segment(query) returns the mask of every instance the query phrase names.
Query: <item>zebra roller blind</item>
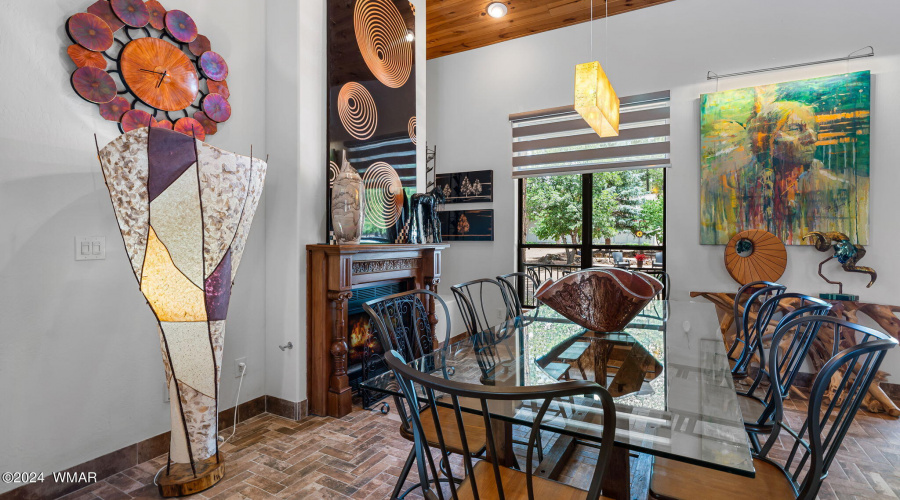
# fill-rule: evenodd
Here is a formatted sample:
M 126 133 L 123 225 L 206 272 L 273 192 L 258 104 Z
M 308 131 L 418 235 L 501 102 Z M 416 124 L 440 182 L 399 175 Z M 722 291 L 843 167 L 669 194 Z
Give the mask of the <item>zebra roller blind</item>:
M 514 114 L 509 117 L 512 129 L 512 178 L 643 168 L 670 167 L 670 93 L 669 90 L 620 98 L 620 128 L 618 137 L 600 138 L 571 106 Z

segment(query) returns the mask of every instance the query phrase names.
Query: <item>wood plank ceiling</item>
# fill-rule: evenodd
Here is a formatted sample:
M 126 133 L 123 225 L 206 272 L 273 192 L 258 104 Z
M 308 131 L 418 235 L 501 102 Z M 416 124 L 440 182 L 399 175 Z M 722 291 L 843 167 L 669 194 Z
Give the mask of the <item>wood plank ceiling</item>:
M 486 9 L 492 0 L 427 0 L 427 58 L 431 59 L 486 46 L 508 40 L 585 22 L 590 19 L 590 0 L 505 0 L 508 10 L 507 16 L 497 19 L 486 14 Z M 610 16 L 669 2 L 674 0 L 608 0 Z M 606 7 L 603 0 L 594 0 L 594 19 L 603 18 Z

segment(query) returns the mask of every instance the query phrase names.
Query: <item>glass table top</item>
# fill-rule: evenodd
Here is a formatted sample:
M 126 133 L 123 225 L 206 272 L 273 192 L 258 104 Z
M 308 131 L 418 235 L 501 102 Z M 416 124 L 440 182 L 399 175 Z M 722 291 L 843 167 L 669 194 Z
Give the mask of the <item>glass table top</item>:
M 617 412 L 616 444 L 626 448 L 746 476 L 754 476 L 753 462 L 715 310 L 711 304 L 685 301 L 654 301 L 621 332 L 604 334 L 585 330 L 543 304 L 492 329 L 410 362 L 416 369 L 459 382 L 498 386 L 529 386 L 550 384 L 569 379 L 585 379 L 605 385 L 615 400 Z M 589 397 L 557 399 L 542 421 L 542 429 L 596 442 L 602 433 L 600 404 Z M 536 402 L 527 401 L 490 402 L 491 417 L 530 427 L 539 407 Z M 362 388 L 398 396 L 402 395 L 391 371 L 362 382 Z

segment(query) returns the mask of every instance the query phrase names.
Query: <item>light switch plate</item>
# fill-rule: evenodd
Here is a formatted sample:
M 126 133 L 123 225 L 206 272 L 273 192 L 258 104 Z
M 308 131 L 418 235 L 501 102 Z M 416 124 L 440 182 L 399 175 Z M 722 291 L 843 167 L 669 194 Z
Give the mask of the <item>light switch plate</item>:
M 75 236 L 75 261 L 90 260 L 106 260 L 106 236 L 80 237 Z

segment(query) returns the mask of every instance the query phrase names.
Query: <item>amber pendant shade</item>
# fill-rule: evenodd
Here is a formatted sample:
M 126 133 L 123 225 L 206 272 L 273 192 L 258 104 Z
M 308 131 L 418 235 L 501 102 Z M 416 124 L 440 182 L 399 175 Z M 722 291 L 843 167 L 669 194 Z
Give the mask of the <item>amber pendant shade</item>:
M 550 280 L 543 283 L 535 293 L 536 298 L 568 319 L 589 330 L 604 333 L 622 331 L 648 303 L 664 289 L 662 283 L 647 274 L 619 269 L 609 269 L 587 270 L 570 274 L 556 281 Z
M 134 276 L 157 321 L 160 346 L 171 403 L 170 463 L 159 476 L 160 491 L 165 497 L 179 491 L 195 492 L 210 487 L 223 476 L 223 462 L 218 447 L 218 406 L 225 324 L 234 276 L 240 264 L 252 221 L 262 193 L 267 166 L 265 162 L 221 150 L 188 136 L 170 130 L 143 126 L 120 136 L 100 151 L 101 166 Z
M 600 137 L 607 137 L 618 136 L 620 118 L 619 113 L 620 102 L 600 63 L 596 61 L 577 65 L 575 75 L 575 109 L 579 114 Z

